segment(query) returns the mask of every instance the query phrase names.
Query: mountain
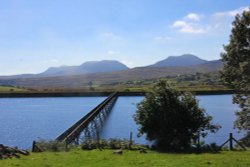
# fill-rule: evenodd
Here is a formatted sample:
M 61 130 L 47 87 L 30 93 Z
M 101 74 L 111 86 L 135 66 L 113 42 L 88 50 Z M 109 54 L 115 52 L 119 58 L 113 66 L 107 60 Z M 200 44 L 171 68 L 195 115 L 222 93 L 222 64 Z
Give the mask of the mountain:
M 54 76 L 73 75 L 87 74 L 94 73 L 98 73 L 109 72 L 125 70 L 129 69 L 127 66 L 117 61 L 113 60 L 104 60 L 102 61 L 90 61 L 86 62 L 79 66 L 70 66 L 52 67 L 50 68 L 44 72 L 39 74 L 41 76 Z
M 204 69 L 202 70 L 207 70 L 209 71 L 213 69 L 215 71 L 219 71 L 221 68 L 222 70 L 223 64 L 221 60 L 213 60 L 211 61 L 207 61 L 206 63 L 195 65 L 192 67 L 200 68 Z M 193 66 L 189 66 L 191 67 Z
M 150 66 L 154 67 L 158 67 L 173 66 L 184 66 L 184 67 L 186 66 L 202 64 L 208 62 L 208 61 L 201 59 L 198 57 L 194 55 L 190 54 L 184 54 L 180 56 L 170 56 L 167 58 L 152 65 Z
M 10 79 L 0 79 L 0 85 L 7 85 L 20 86 L 32 88 L 82 88 L 90 82 L 92 82 L 99 85 L 116 83 L 119 82 L 123 82 L 136 80 L 153 79 L 164 78 L 168 76 L 174 76 L 186 74 L 196 74 L 197 72 L 202 73 L 216 72 L 221 69 L 223 65 L 219 59 L 215 61 L 207 61 L 206 63 L 195 65 L 183 67 L 183 66 L 154 67 L 150 66 L 146 67 L 140 67 L 119 71 L 98 73 L 75 75 L 53 76 L 47 77 L 20 78 Z

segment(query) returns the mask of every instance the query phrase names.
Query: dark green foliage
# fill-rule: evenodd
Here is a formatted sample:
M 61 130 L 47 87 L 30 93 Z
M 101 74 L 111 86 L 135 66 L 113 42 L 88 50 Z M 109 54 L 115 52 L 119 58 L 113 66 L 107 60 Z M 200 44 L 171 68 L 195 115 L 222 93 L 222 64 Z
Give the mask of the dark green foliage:
M 84 150 L 90 150 L 99 148 L 100 149 L 105 149 L 103 148 L 110 149 L 129 149 L 129 144 L 130 144 L 128 140 L 124 139 L 113 139 L 105 140 L 103 139 L 98 142 L 97 140 L 86 140 L 81 143 L 81 148 Z
M 221 54 L 223 63 L 224 63 L 224 67 L 221 73 L 221 77 L 224 83 L 232 88 L 237 91 L 233 99 L 234 103 L 238 103 L 241 108 L 241 111 L 237 112 L 237 119 L 235 122 L 235 126 L 240 130 L 244 129 L 246 130 L 250 130 L 250 100 L 249 96 L 250 88 L 250 9 L 241 15 L 238 14 L 235 18 L 234 22 L 232 23 L 233 27 L 230 37 L 230 41 L 228 45 L 224 46 L 225 52 Z
M 170 87 L 170 85 L 163 81 L 159 81 L 155 86 L 152 92 L 147 94 L 145 98 L 142 102 L 138 104 L 136 113 L 134 116 L 135 121 L 139 126 L 139 134 L 146 134 L 147 139 L 156 141 L 158 148 L 172 150 L 181 150 L 189 148 L 191 145 L 191 139 L 193 138 L 199 133 L 204 136 L 206 135 L 208 130 L 215 132 L 219 127 L 215 125 L 211 124 L 212 117 L 207 115 L 203 109 L 199 108 L 198 103 L 194 96 L 189 93 L 181 93 Z
M 240 140 L 240 143 L 244 145 L 245 146 L 250 147 L 250 133 L 247 134 L 247 135 Z
M 66 143 L 53 140 L 48 141 L 44 140 L 39 140 L 41 141 L 36 142 L 36 144 L 41 150 L 42 151 L 47 151 L 56 152 L 63 151 L 67 151 L 66 148 Z

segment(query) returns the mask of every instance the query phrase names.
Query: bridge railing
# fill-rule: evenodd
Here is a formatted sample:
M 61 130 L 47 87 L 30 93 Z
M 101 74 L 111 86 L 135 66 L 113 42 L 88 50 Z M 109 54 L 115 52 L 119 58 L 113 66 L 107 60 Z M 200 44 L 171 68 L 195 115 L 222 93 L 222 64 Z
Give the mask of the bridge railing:
M 108 105 L 112 100 L 117 98 L 117 92 L 113 93 L 101 103 L 98 105 L 92 110 L 78 121 L 64 132 L 56 138 L 56 140 L 61 141 L 67 142 L 68 143 L 72 142 L 75 138 L 79 137 L 79 136 L 83 130 L 87 127 L 88 127 L 89 123 L 106 107 L 104 106 Z

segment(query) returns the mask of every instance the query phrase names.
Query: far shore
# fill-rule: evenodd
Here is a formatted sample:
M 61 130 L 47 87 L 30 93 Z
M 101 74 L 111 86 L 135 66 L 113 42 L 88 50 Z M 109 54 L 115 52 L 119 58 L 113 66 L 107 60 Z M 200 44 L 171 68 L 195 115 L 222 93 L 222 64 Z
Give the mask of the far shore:
M 66 91 L 64 92 L 1 92 L 0 94 L 0 98 L 16 98 L 21 97 L 19 98 L 32 97 L 91 97 L 104 96 L 108 96 L 111 92 L 112 91 L 100 92 L 76 92 Z M 193 94 L 198 95 L 219 95 L 228 94 L 232 94 L 235 92 L 232 90 L 207 90 L 205 91 L 192 91 Z M 148 92 L 139 91 L 135 92 L 127 92 L 123 91 L 125 92 L 118 92 L 118 95 L 121 96 L 146 96 L 144 95 Z

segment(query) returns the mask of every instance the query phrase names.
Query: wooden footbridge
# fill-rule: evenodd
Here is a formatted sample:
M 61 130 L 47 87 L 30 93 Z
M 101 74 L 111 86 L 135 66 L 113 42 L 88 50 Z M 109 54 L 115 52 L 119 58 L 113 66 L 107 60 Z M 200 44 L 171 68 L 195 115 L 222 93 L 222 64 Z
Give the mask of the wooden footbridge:
M 105 120 L 108 116 L 112 109 L 117 99 L 118 95 L 118 93 L 112 93 L 111 95 L 98 105 L 86 115 L 83 117 L 73 125 L 60 135 L 56 138 L 56 140 L 61 142 L 65 142 L 68 144 L 74 142 L 77 144 L 79 143 L 80 137 L 89 138 L 93 139 L 99 137 L 99 132 L 101 129 L 103 125 Z

